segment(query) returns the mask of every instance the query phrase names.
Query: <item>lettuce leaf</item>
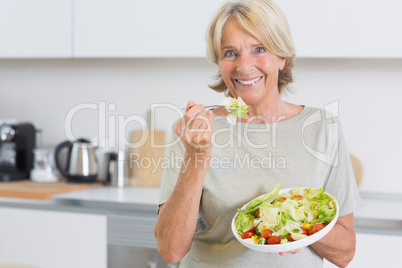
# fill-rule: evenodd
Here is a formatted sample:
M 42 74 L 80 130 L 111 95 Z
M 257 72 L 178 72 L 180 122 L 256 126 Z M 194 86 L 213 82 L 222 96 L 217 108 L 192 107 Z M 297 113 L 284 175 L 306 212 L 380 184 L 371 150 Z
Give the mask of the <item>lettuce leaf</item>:
M 277 225 L 279 223 L 280 219 L 279 208 L 276 208 L 271 205 L 270 206 L 264 205 L 263 205 L 259 207 L 260 211 L 260 217 L 262 220 L 262 222 L 267 228 L 271 229 Z
M 222 102 L 222 104 L 225 108 L 227 110 L 232 114 L 237 117 L 242 118 L 246 118 L 247 116 L 248 111 L 247 110 L 247 106 L 243 99 L 239 97 L 236 99 L 230 97 L 226 97 Z
M 259 198 L 253 201 L 244 209 L 238 209 L 238 213 L 241 214 L 250 213 L 256 211 L 261 204 L 266 203 L 268 204 L 269 203 L 276 199 L 278 196 L 278 194 L 282 186 L 282 182 L 278 182 L 270 192 Z
M 249 230 L 254 227 L 254 219 L 255 219 L 254 215 L 250 214 L 238 214 L 235 220 L 235 227 L 239 234 L 241 234 L 248 231 Z

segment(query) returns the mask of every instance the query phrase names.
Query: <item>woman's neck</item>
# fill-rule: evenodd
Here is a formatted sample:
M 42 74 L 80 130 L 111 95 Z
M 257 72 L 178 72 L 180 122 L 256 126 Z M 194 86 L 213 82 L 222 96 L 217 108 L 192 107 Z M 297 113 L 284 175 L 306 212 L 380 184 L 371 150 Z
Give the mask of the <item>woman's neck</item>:
M 248 107 L 248 118 L 243 118 L 239 120 L 244 122 L 257 123 L 255 124 L 273 123 L 286 120 L 298 114 L 302 110 L 302 106 L 295 105 L 287 102 L 283 101 L 278 94 L 277 96 L 273 96 L 266 99 L 263 103 L 249 104 Z

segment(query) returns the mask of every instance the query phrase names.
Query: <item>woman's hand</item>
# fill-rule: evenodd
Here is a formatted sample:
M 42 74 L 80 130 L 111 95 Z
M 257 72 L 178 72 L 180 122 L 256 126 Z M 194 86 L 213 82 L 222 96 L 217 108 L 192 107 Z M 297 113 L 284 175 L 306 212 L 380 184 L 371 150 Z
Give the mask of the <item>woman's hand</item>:
M 290 252 L 292 254 L 297 254 L 300 250 L 301 249 L 297 249 L 295 250 L 294 250 L 286 252 L 282 252 L 278 253 L 280 256 L 284 256 L 288 254 Z M 269 251 L 268 254 L 271 254 Z
M 213 115 L 211 111 L 207 112 L 202 104 L 196 104 L 190 100 L 187 105 L 185 114 L 177 123 L 175 127 L 175 132 L 181 139 L 184 145 L 186 150 L 186 154 L 191 157 L 196 157 L 193 159 L 197 159 L 200 157 L 210 157 L 212 150 L 212 125 Z

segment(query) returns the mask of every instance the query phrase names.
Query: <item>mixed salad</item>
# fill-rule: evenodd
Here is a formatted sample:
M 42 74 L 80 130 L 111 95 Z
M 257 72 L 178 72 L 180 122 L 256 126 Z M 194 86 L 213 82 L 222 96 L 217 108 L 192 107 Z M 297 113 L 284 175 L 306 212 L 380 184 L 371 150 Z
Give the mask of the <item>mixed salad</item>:
M 246 118 L 248 110 L 247 111 L 247 106 L 243 99 L 239 97 L 235 99 L 231 97 L 227 97 L 223 99 L 222 104 L 230 113 L 227 117 L 228 124 L 235 125 L 237 121 L 237 117 L 242 118 Z
M 241 238 L 251 243 L 258 244 L 282 244 L 302 239 L 323 229 L 336 215 L 336 198 L 332 198 L 326 194 L 322 188 L 315 189 L 309 188 L 303 189 L 299 187 L 294 188 L 288 192 L 279 194 L 282 184 L 280 181 L 269 193 L 259 198 L 254 200 L 243 209 L 239 209 L 235 222 L 236 229 Z

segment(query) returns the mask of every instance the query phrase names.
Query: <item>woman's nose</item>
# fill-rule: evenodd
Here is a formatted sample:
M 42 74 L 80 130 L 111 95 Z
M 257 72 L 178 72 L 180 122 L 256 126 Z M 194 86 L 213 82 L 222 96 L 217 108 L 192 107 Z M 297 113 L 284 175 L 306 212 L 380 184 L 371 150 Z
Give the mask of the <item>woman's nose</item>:
M 252 57 L 251 57 L 248 55 L 240 55 L 242 56 L 238 57 L 237 63 L 237 67 L 236 68 L 238 72 L 243 74 L 247 74 L 253 71 L 254 67 L 254 63 Z

